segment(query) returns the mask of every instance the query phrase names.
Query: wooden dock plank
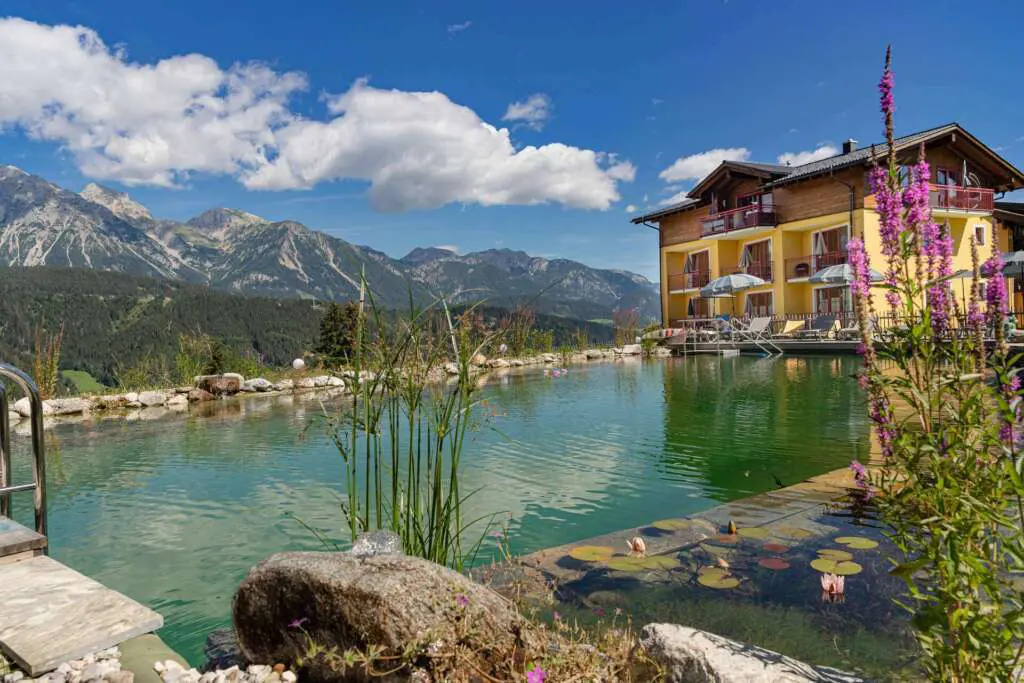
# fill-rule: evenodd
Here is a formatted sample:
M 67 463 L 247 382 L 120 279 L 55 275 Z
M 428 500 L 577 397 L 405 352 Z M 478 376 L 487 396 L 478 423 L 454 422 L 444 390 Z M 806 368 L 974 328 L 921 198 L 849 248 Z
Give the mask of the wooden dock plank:
M 46 556 L 39 556 L 19 562 L 0 566 L 0 648 L 33 678 L 53 669 L 62 663 L 120 643 L 130 638 L 156 630 L 164 624 L 159 614 Z
M 11 555 L 19 554 L 27 551 L 42 550 L 48 545 L 46 537 L 13 521 L 9 518 L 0 516 L 0 558 Z

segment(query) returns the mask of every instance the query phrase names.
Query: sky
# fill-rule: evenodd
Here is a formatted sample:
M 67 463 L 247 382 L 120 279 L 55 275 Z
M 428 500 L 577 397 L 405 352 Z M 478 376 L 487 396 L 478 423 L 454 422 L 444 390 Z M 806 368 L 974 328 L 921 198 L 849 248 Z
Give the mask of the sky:
M 90 180 L 129 193 L 159 217 L 184 220 L 215 206 L 237 207 L 273 220 L 295 219 L 317 230 L 400 257 L 416 246 L 445 246 L 461 252 L 503 247 L 658 277 L 657 232 L 629 223 L 630 216 L 677 200 L 723 158 L 793 164 L 830 155 L 849 137 L 868 145 L 882 137 L 875 90 L 886 45 L 893 44 L 898 135 L 956 120 L 1019 167 L 1024 167 L 1023 54 L 1017 47 L 1024 3 L 758 1 L 740 0 L 613 2 L 446 2 L 268 1 L 2 0 L 0 18 L 0 163 L 10 163 L 78 192 Z

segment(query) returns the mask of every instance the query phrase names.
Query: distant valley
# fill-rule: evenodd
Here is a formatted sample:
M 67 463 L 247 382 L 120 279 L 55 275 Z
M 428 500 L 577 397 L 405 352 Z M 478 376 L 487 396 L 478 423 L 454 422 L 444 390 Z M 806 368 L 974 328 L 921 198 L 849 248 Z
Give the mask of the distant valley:
M 491 306 L 529 305 L 539 312 L 581 320 L 608 320 L 616 310 L 638 309 L 644 319 L 658 316 L 658 293 L 655 285 L 642 276 L 624 271 L 592 268 L 572 260 L 536 258 L 523 252 L 501 249 L 462 254 L 437 248 L 418 248 L 398 260 L 368 247 L 355 245 L 292 221 L 270 221 L 238 209 L 214 208 L 184 222 L 157 218 L 126 194 L 91 183 L 79 195 L 12 166 L 0 167 L 0 266 L 39 266 L 84 268 L 198 284 L 240 294 L 283 299 L 345 300 L 357 295 L 360 273 L 364 273 L 378 304 L 386 308 L 405 307 L 411 297 L 420 304 L 441 293 L 455 303 L 484 300 Z

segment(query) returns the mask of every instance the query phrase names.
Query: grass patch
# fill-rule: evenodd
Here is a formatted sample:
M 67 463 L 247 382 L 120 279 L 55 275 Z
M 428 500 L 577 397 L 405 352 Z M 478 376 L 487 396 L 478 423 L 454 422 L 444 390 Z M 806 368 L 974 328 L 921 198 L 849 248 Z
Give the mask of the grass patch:
M 61 376 L 75 386 L 75 393 L 80 394 L 88 394 L 93 393 L 97 394 L 104 393 L 108 388 L 102 384 L 86 371 L 76 370 L 67 370 L 61 372 Z

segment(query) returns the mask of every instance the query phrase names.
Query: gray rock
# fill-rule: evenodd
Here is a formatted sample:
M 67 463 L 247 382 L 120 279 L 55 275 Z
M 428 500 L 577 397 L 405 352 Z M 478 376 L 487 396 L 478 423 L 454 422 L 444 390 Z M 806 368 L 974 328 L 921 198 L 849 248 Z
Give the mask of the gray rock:
M 595 349 L 590 349 L 585 352 L 585 359 L 590 360 L 598 359 L 603 357 L 602 351 Z
M 272 671 L 271 667 L 266 665 L 252 665 L 247 668 L 246 672 L 248 676 L 248 680 L 254 683 L 261 683 L 268 678 Z
M 168 398 L 166 405 L 168 408 L 177 409 L 186 409 L 189 402 L 187 395 L 177 394 Z
M 129 403 L 134 403 L 139 401 L 139 394 L 136 392 L 129 392 L 124 395 L 125 400 Z
M 213 394 L 203 389 L 195 388 L 188 393 L 187 398 L 189 402 L 202 402 L 211 401 L 216 398 Z
M 459 368 L 457 364 L 453 362 L 449 362 L 444 365 L 444 369 L 445 373 L 452 376 L 456 376 L 460 374 Z
M 97 399 L 96 407 L 100 409 L 113 409 L 124 408 L 128 403 L 127 399 L 124 395 L 117 394 L 113 395 L 101 396 Z
M 315 388 L 316 384 L 314 378 L 308 377 L 301 378 L 293 385 L 297 388 L 302 389 L 310 389 Z
M 25 678 L 25 674 L 21 671 L 14 671 L 14 672 L 7 674 L 3 677 L 3 683 L 17 683 Z
M 241 386 L 242 391 L 257 392 L 266 392 L 272 389 L 273 385 L 270 381 L 264 378 L 255 378 L 244 381 Z
M 242 382 L 241 376 L 234 373 L 228 373 L 220 375 L 213 375 L 199 376 L 195 378 L 195 387 L 208 392 L 216 396 L 237 394 L 240 391 Z
M 642 352 L 642 348 L 640 344 L 628 344 L 614 350 L 615 354 L 620 355 L 640 355 Z
M 334 376 L 330 376 L 328 379 L 328 387 L 344 387 L 345 383 L 344 379 Z
M 509 362 L 511 366 L 516 367 L 522 367 L 526 364 L 525 363 L 522 359 L 511 359 Z
M 81 414 L 90 410 L 91 406 L 91 402 L 85 399 L 79 398 L 60 398 L 43 401 L 43 414 L 47 416 L 55 416 Z
M 500 359 L 493 359 L 487 362 L 487 366 L 491 368 L 508 368 L 510 365 L 509 361 L 504 359 L 498 358 Z
M 103 680 L 106 683 L 133 683 L 134 679 L 134 675 L 133 672 L 122 669 L 120 670 L 109 672 L 104 675 Z
M 704 631 L 672 624 L 649 624 L 643 628 L 640 647 L 663 668 L 666 683 L 863 683 L 863 679 L 834 669 L 809 665 L 769 650 L 736 642 Z
M 359 557 L 346 553 L 297 552 L 276 554 L 255 567 L 242 582 L 233 600 L 233 618 L 240 648 L 247 661 L 268 662 L 293 662 L 307 654 L 306 638 L 324 648 L 335 648 L 339 651 L 376 645 L 391 653 L 400 653 L 413 644 L 420 643 L 425 635 L 451 643 L 458 639 L 469 649 L 486 657 L 488 652 L 509 652 L 513 647 L 536 652 L 540 637 L 506 599 L 452 570 L 418 558 L 392 555 Z M 325 682 L 348 680 L 343 672 L 305 658 L 310 679 Z M 301 620 L 304 638 L 296 637 L 296 629 L 287 625 Z M 458 624 L 468 618 L 474 626 L 468 632 Z
M 14 424 L 24 419 L 20 413 L 14 411 L 8 410 L 8 420 L 10 424 Z
M 361 534 L 351 548 L 350 553 L 358 557 L 385 555 L 400 555 L 404 554 L 400 537 L 391 530 L 375 530 Z
M 314 387 L 321 388 L 329 386 L 331 378 L 332 377 L 325 375 L 313 377 Z
M 138 397 L 139 403 L 146 407 L 154 407 L 161 406 L 166 402 L 167 397 L 163 392 L 157 391 L 146 391 L 140 393 Z
M 471 359 L 471 364 L 478 367 L 484 367 L 487 363 L 487 358 L 482 354 L 475 354 Z
M 558 359 L 556 355 L 552 353 L 545 353 L 541 358 L 544 363 L 555 363 Z
M 294 387 L 294 380 L 290 379 L 282 379 L 277 382 L 276 386 L 277 390 L 284 391 L 292 390 Z
M 28 397 L 22 397 L 14 402 L 12 409 L 22 417 L 27 418 L 31 417 L 31 405 Z

